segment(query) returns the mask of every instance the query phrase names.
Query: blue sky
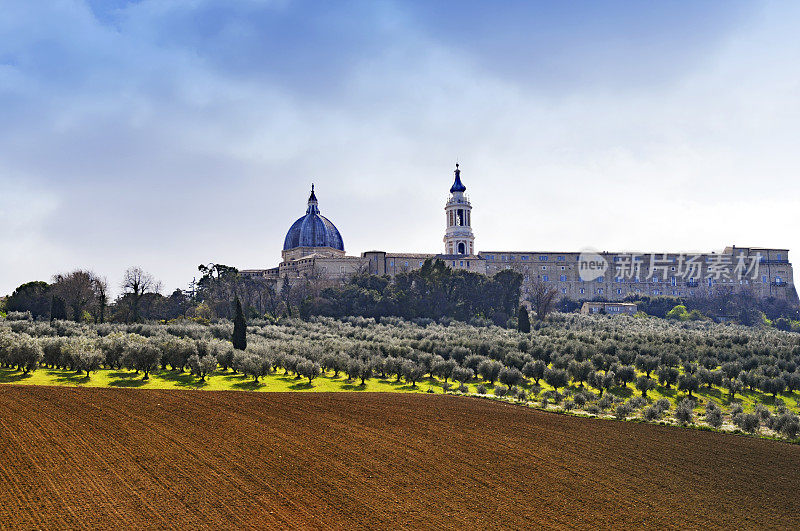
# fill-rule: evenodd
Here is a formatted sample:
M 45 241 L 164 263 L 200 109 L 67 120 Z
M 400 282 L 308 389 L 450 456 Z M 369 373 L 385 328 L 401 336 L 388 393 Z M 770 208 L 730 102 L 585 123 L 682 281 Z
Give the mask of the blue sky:
M 286 230 L 304 211 L 310 183 L 315 182 L 322 211 L 340 228 L 349 254 L 369 250 L 440 252 L 444 225 L 443 206 L 457 158 L 474 207 L 473 222 L 479 250 L 569 250 L 710 251 L 732 244 L 798 248 L 799 195 L 800 39 L 795 38 L 800 9 L 794 2 L 317 2 L 284 0 L 194 1 L 1 1 L 0 35 L 0 295 L 22 283 L 79 267 L 94 269 L 116 288 L 125 267 L 138 264 L 159 277 L 168 290 L 186 286 L 200 263 L 218 262 L 247 268 L 276 266 Z

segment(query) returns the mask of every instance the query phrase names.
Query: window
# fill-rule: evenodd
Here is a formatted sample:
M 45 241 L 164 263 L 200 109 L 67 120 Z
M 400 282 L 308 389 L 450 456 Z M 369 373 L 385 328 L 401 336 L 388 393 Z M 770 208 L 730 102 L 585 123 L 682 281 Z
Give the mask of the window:
M 767 277 L 766 275 L 762 275 L 762 283 L 767 283 Z
M 580 294 L 584 294 L 585 291 L 584 288 L 581 288 L 580 290 Z
M 405 267 L 408 267 L 409 266 L 409 262 L 407 261 L 405 261 Z
M 598 277 L 597 280 L 598 283 L 603 283 L 604 281 L 604 277 L 600 276 L 602 277 Z
M 529 257 L 527 256 L 523 256 L 522 255 L 521 260 L 526 261 L 527 261 Z
M 567 289 L 566 288 L 562 288 L 562 293 L 565 294 L 567 293 Z
M 660 278 L 656 276 L 653 276 L 652 278 L 652 282 L 657 283 L 661 282 L 660 281 Z
M 464 267 L 464 261 L 460 261 L 460 267 Z
M 621 289 L 618 289 L 616 290 L 617 294 L 621 294 Z
M 546 256 L 539 256 L 539 260 L 542 261 L 547 261 L 548 259 L 548 257 Z
M 542 271 L 543 270 L 547 270 L 547 266 L 541 266 Z
M 603 290 L 604 289 L 600 288 L 597 290 L 598 294 L 603 294 Z
M 782 254 L 781 253 L 778 253 L 776 254 L 776 258 L 779 262 L 782 258 Z
M 566 267 L 565 266 L 561 266 L 561 269 L 562 271 L 566 269 Z
M 390 267 L 394 267 L 394 260 L 390 260 Z
M 557 259 L 557 261 L 565 261 L 565 257 L 563 256 L 558 256 Z
M 543 274 L 542 279 L 544 282 L 548 282 L 549 280 L 549 279 L 548 275 L 544 275 Z
M 567 280 L 567 276 L 565 275 L 561 275 L 560 277 L 560 281 L 563 282 L 565 282 Z

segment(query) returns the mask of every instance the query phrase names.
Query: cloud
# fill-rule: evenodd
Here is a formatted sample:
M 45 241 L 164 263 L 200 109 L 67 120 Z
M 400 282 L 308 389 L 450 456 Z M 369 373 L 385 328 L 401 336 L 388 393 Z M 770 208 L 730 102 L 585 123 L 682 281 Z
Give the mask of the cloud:
M 21 191 L 3 196 L 19 222 L 2 236 L 7 248 L 27 248 L 28 257 L 4 260 L 0 294 L 27 280 L 81 265 L 107 275 L 114 286 L 127 265 L 142 265 L 171 288 L 187 284 L 199 263 L 215 261 L 243 267 L 275 266 L 286 229 L 303 212 L 310 182 L 316 182 L 322 212 L 337 224 L 351 253 L 369 249 L 437 252 L 442 244 L 443 206 L 457 156 L 472 200 L 478 249 L 563 250 L 583 248 L 672 250 L 720 248 L 730 243 L 795 247 L 798 154 L 793 147 L 798 116 L 798 47 L 785 5 L 762 8 L 705 4 L 668 12 L 627 6 L 554 8 L 548 4 L 510 3 L 508 9 L 491 11 L 468 2 L 442 12 L 425 3 L 364 2 L 342 5 L 299 2 L 117 2 L 15 3 L 0 23 L 0 138 L 0 186 Z

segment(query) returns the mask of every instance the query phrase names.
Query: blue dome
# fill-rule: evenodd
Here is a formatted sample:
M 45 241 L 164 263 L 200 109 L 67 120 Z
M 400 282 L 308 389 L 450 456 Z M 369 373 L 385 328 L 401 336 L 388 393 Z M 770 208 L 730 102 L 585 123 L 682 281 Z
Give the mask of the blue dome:
M 320 214 L 312 185 L 312 191 L 308 203 L 308 208 L 306 214 L 293 223 L 286 236 L 283 248 L 284 251 L 299 247 L 329 247 L 344 252 L 343 240 L 338 230 L 330 220 Z

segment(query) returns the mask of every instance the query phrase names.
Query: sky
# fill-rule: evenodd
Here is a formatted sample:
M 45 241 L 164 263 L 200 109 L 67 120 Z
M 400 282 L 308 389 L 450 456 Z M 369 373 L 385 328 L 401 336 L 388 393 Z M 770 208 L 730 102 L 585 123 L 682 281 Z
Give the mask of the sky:
M 558 2 L 217 0 L 0 0 L 0 296 L 25 282 L 84 267 L 106 278 L 117 293 L 125 268 L 138 265 L 162 281 L 165 293 L 188 286 L 200 264 L 222 263 L 242 269 L 276 267 L 288 226 L 304 213 L 311 183 L 315 184 L 320 210 L 340 228 L 348 255 L 374 249 L 395 252 L 443 252 L 445 203 L 457 160 L 473 207 L 472 221 L 478 251 L 580 251 L 707 252 L 731 245 L 787 248 L 800 250 L 800 41 L 797 37 L 800 2 L 681 1 L 677 2 L 563 1 Z

